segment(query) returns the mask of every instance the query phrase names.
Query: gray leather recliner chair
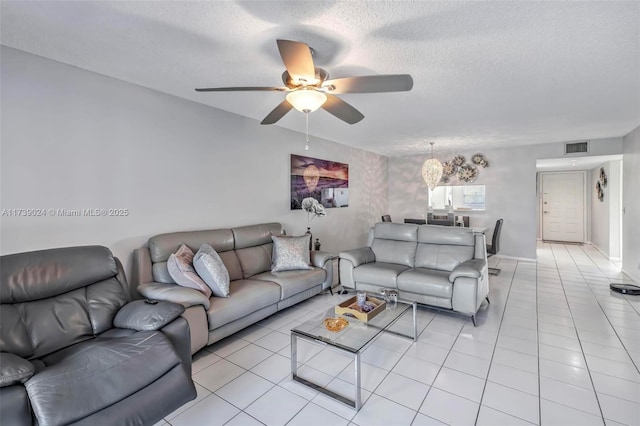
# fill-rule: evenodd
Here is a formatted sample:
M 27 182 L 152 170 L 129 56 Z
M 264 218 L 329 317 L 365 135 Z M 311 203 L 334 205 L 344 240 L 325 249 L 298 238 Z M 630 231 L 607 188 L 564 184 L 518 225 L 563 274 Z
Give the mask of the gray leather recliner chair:
M 120 263 L 106 247 L 86 246 L 55 249 L 1 256 L 0 262 L 0 423 L 4 425 L 60 425 L 64 424 L 111 425 L 152 425 L 197 395 L 191 377 L 191 359 L 188 322 L 180 316 L 185 309 L 180 305 L 166 302 L 149 304 L 142 300 L 130 302 L 130 291 Z

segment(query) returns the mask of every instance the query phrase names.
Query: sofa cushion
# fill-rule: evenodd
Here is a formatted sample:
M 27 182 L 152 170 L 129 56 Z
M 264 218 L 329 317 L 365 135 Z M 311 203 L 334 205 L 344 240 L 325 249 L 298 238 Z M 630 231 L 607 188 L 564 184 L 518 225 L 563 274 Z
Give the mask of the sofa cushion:
M 250 279 L 252 280 L 238 280 L 230 282 L 230 291 L 231 297 L 227 298 L 210 298 L 211 305 L 207 311 L 209 330 L 215 329 L 263 308 L 277 303 L 280 299 L 281 289 L 278 284 L 272 282 Z
M 52 299 L 48 298 L 15 304 L 3 304 L 0 309 L 0 351 L 13 353 L 28 359 L 40 357 L 70 345 L 92 338 L 96 335 L 112 327 L 113 319 L 120 308 L 127 302 L 121 283 L 114 277 L 103 281 L 59 295 Z
M 262 245 L 239 249 L 235 251 L 242 269 L 243 277 L 245 279 L 257 274 L 271 270 L 272 258 L 272 243 Z
M 152 271 L 153 281 L 155 282 L 169 284 L 176 284 L 174 280 L 169 273 L 167 265 L 167 262 L 159 262 L 157 263 L 153 263 L 152 267 Z
M 375 255 L 376 262 L 390 263 L 404 265 L 408 267 L 413 267 L 414 265 L 416 252 L 416 243 L 414 242 L 380 239 L 376 237 L 373 242 L 371 248 Z
M 295 270 L 304 270 L 311 269 L 310 263 L 309 244 L 311 236 L 310 233 L 302 236 L 272 236 L 273 246 L 271 272 L 277 272 Z
M 65 347 L 90 339 L 112 327 L 113 319 L 117 312 L 127 301 L 129 291 L 119 263 L 105 246 L 87 246 L 46 250 L 1 256 L 0 261 L 2 304 L 0 308 L 0 352 L 8 352 L 30 360 L 41 357 Z
M 281 288 L 281 299 L 285 299 L 294 295 L 323 283 L 326 277 L 326 270 L 319 268 L 314 268 L 307 270 L 297 270 L 277 272 L 265 272 L 251 277 L 252 280 L 263 280 L 277 283 Z
M 34 350 L 28 330 L 25 324 L 21 313 L 19 309 L 20 304 L 13 305 L 11 304 L 3 304 L 0 308 L 0 352 L 5 352 L 12 353 L 21 357 L 28 358 L 33 355 Z
M 239 249 L 263 245 L 266 244 L 271 243 L 271 235 L 282 235 L 282 227 L 280 223 L 264 223 L 266 224 L 261 224 L 238 227 L 232 229 L 235 244 L 234 246 L 235 250 Z
M 74 422 L 108 407 L 135 393 L 156 381 L 180 362 L 171 343 L 162 333 L 154 331 L 144 331 L 115 339 L 99 337 L 79 344 L 65 350 L 65 356 L 36 373 L 25 385 L 33 410 L 39 424 L 66 424 Z
M 193 264 L 195 269 L 198 274 L 212 290 L 212 294 L 217 297 L 229 297 L 229 286 L 230 280 L 229 273 L 217 252 L 209 244 L 203 244 L 194 257 Z
M 183 243 L 176 253 L 170 255 L 167 265 L 169 273 L 176 283 L 181 286 L 195 289 L 201 292 L 207 297 L 211 296 L 211 290 L 207 284 L 199 277 L 194 268 L 192 263 L 194 255 L 193 251 Z
M 435 297 L 448 298 L 452 297 L 453 284 L 449 280 L 449 272 L 422 268 L 414 268 L 401 273 L 398 277 L 397 284 L 399 290 L 418 294 L 422 294 Z
M 425 268 L 451 272 L 457 266 L 462 263 L 472 259 L 474 254 L 474 246 L 457 245 L 424 244 L 419 243 L 416 251 L 415 264 L 416 268 Z
M 229 274 L 230 281 L 238 280 L 243 278 L 243 274 L 241 266 L 238 258 L 234 250 L 222 252 L 218 251 L 218 253 L 227 270 Z
M 439 226 L 425 225 L 418 228 L 418 243 L 423 243 L 445 245 L 452 245 L 473 246 L 475 243 L 473 230 L 469 228 L 455 227 L 447 227 Z
M 374 232 L 374 238 L 388 239 L 392 240 L 416 242 L 417 241 L 418 231 L 418 226 L 414 224 L 387 223 L 381 222 L 375 225 Z
M 229 229 L 212 230 L 178 232 L 162 234 L 150 238 L 148 243 L 151 259 L 153 263 L 166 262 L 172 253 L 176 252 L 182 244 L 187 245 L 192 251 L 196 252 L 203 243 L 210 244 L 218 253 L 233 250 L 234 246 L 233 232 Z
M 87 246 L 60 248 L 0 256 L 0 304 L 24 302 L 52 297 L 108 279 L 117 275 L 118 271 L 115 259 L 108 248 L 100 246 Z
M 391 263 L 375 262 L 373 263 L 363 264 L 354 269 L 353 274 L 355 283 L 362 282 L 386 287 L 397 288 L 396 281 L 398 274 L 410 268 L 407 266 Z

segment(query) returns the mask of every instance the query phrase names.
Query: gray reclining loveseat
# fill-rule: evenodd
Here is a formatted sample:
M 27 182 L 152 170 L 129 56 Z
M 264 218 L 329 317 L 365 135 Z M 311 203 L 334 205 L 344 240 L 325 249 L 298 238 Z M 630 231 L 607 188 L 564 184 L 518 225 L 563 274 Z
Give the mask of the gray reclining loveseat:
M 191 349 L 192 353 L 279 311 L 311 297 L 330 287 L 333 280 L 332 254 L 316 251 L 311 252 L 312 269 L 271 272 L 273 245 L 271 235 L 282 235 L 281 223 L 267 223 L 234 228 L 170 233 L 155 236 L 149 239 L 148 246 L 134 250 L 132 280 L 141 294 L 151 299 L 172 301 L 183 305 L 186 309 L 183 315 L 189 322 L 191 333 Z M 196 252 L 204 242 L 215 248 L 230 274 L 230 297 L 207 297 L 197 290 L 178 286 L 168 272 L 167 260 L 183 243 Z
M 188 401 L 197 397 L 191 377 L 191 360 L 188 323 L 180 316 L 184 309 L 181 305 L 164 302 L 152 305 L 140 300 L 130 302 L 130 290 L 120 263 L 105 246 L 88 246 L 55 249 L 0 256 L 0 424 L 5 425 L 65 425 L 69 424 L 98 425 L 152 425 Z
M 397 289 L 400 298 L 465 314 L 471 316 L 475 325 L 475 315 L 489 291 L 486 247 L 484 234 L 474 232 L 468 228 L 392 223 L 377 223 L 369 235 L 369 246 L 340 253 L 340 280 L 343 287 L 378 293 L 383 288 Z

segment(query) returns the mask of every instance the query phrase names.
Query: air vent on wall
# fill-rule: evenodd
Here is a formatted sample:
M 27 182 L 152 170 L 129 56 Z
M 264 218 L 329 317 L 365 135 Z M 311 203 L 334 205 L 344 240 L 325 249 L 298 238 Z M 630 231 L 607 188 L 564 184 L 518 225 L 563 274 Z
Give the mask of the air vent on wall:
M 585 142 L 569 143 L 565 143 L 565 155 L 574 154 L 587 153 L 588 151 L 588 141 L 583 141 Z

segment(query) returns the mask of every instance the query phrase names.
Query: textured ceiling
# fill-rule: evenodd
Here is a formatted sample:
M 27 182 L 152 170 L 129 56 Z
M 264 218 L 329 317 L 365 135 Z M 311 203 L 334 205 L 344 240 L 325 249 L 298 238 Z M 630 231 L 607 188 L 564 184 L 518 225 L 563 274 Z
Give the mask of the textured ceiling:
M 623 136 L 640 124 L 640 2 L 631 1 L 581 2 L 535 2 L 325 1 L 188 2 L 141 1 L 121 2 L 93 1 L 1 1 L 1 42 L 5 45 L 255 119 L 257 125 L 285 96 L 278 92 L 195 93 L 194 87 L 281 85 L 282 65 L 275 42 L 278 37 L 305 42 L 316 51 L 315 64 L 328 70 L 332 77 L 409 72 L 414 78 L 414 88 L 411 92 L 340 95 L 366 116 L 362 122 L 349 126 L 321 109 L 310 116 L 310 134 L 390 156 L 428 152 L 430 141 L 435 141 L 437 149 L 485 149 L 505 146 Z M 304 132 L 304 114 L 292 110 L 276 125 Z

